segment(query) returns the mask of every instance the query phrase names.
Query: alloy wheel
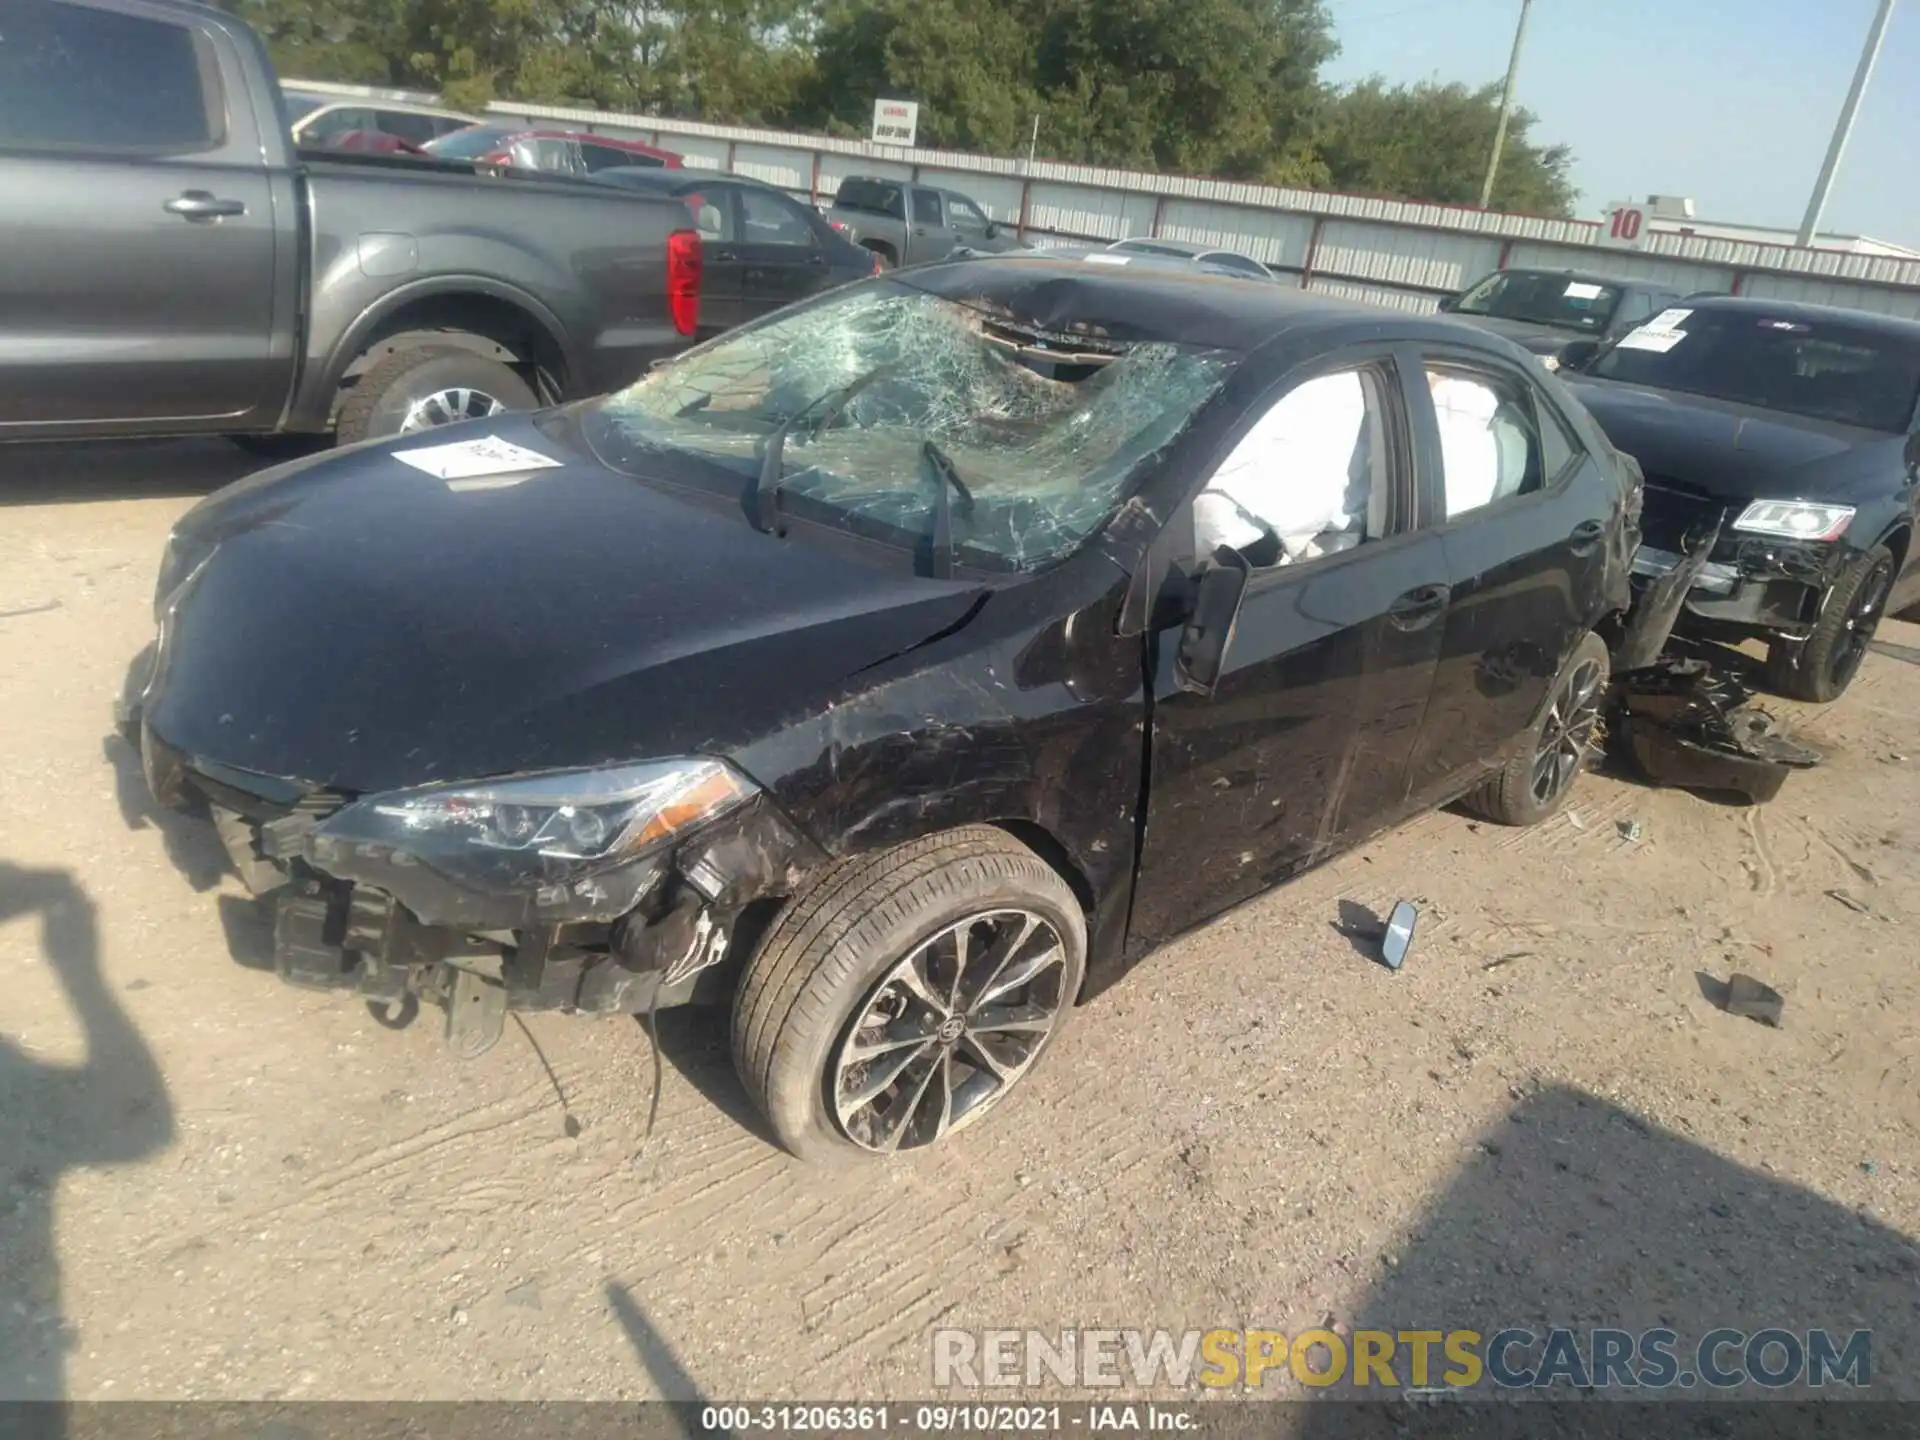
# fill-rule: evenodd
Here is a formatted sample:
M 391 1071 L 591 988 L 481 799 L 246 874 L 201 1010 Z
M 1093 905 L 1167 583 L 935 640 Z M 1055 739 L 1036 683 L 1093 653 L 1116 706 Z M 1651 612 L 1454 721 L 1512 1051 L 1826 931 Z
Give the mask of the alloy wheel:
M 505 412 L 507 408 L 500 400 L 484 391 L 468 387 L 451 387 L 433 392 L 410 403 L 398 431 L 403 434 L 465 421 L 486 418 Z
M 1862 662 L 1879 623 L 1883 606 L 1891 585 L 1891 564 L 1884 559 L 1877 562 L 1856 591 L 1848 610 L 1843 632 L 1835 648 L 1831 668 L 1831 679 L 1836 689 L 1844 688 L 1852 679 Z
M 1025 909 L 1002 909 L 975 913 L 917 944 L 868 993 L 832 1056 L 829 1080 L 835 1117 L 843 1133 L 860 1147 L 883 1154 L 923 1147 L 974 1120 L 998 1102 L 1027 1071 L 1064 1018 L 1073 1000 L 1066 987 L 1066 953 L 1060 934 L 1049 921 Z
M 1544 721 L 1531 772 L 1531 794 L 1536 804 L 1549 805 L 1572 783 L 1595 736 L 1600 713 L 1602 672 L 1599 662 L 1588 659 L 1569 673 L 1556 689 Z

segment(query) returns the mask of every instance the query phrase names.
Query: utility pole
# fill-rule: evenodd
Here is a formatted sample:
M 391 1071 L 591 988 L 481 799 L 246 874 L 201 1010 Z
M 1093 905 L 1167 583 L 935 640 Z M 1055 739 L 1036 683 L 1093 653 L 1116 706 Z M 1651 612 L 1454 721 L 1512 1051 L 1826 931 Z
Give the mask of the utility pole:
M 1851 87 L 1843 106 L 1796 241 L 1799 246 L 1806 247 L 1813 243 L 1831 187 L 1842 159 L 1861 102 L 1880 52 L 1895 0 L 1880 0 L 1878 11 L 1870 29 Z
M 1492 192 L 1503 150 L 1532 0 L 1521 0 L 1521 7 L 1503 87 L 1499 114 L 1489 162 L 1480 197 L 1480 206 L 1483 210 L 1490 205 Z

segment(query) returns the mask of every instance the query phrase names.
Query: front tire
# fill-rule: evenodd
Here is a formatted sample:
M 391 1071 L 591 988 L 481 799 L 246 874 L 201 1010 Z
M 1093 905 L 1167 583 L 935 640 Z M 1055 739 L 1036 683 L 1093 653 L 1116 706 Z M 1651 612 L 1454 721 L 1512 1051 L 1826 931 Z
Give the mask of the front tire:
M 741 1081 L 784 1147 L 803 1160 L 873 1158 L 932 1145 L 996 1107 L 1031 1071 L 1067 1021 L 1085 973 L 1085 917 L 1073 892 L 1053 868 L 1001 830 L 975 825 L 833 864 L 785 908 L 745 967 L 734 1006 L 733 1049 Z
M 1607 647 L 1598 635 L 1588 632 L 1555 680 L 1540 714 L 1517 742 L 1504 768 L 1464 800 L 1465 807 L 1486 820 L 1505 825 L 1524 826 L 1540 824 L 1562 808 L 1570 794 L 1596 739 L 1608 681 L 1609 659 Z
M 508 365 L 466 349 L 445 345 L 421 345 L 399 349 L 369 367 L 348 392 L 337 417 L 336 434 L 340 446 L 421 431 L 513 410 L 531 410 L 539 404 L 534 391 Z
M 1822 704 L 1836 700 L 1852 683 L 1880 622 L 1893 580 L 1893 555 L 1884 545 L 1876 545 L 1840 576 L 1829 592 L 1813 631 L 1805 642 L 1776 640 L 1769 643 L 1766 674 L 1769 687 L 1787 698 Z

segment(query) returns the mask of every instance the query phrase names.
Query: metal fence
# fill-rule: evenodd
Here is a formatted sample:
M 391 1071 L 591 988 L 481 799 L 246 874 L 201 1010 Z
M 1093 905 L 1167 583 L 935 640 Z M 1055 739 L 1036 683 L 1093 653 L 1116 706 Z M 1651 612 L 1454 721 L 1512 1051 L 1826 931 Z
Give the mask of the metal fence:
M 1439 299 L 1498 267 L 1586 268 L 1690 291 L 1714 291 L 1835 305 L 1920 319 L 1920 260 L 1657 232 L 1635 251 L 1602 246 L 1598 224 L 1241 183 L 877 145 L 870 142 L 561 107 L 495 101 L 489 115 L 645 141 L 680 153 L 688 166 L 741 174 L 772 184 L 812 203 L 826 202 L 847 175 L 875 175 L 945 186 L 969 194 L 994 219 L 1029 235 L 1095 240 L 1158 235 L 1239 249 L 1307 288 L 1414 311 L 1431 311 Z M 303 91 L 430 102 L 435 97 L 354 86 L 288 81 Z

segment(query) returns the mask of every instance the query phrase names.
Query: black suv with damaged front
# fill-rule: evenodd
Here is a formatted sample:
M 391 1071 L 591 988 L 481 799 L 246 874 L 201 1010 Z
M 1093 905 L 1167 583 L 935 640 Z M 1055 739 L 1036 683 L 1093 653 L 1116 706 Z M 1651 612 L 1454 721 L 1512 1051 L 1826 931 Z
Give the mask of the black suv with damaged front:
M 1664 573 L 1702 544 L 1711 550 L 1687 597 L 1675 633 L 1710 640 L 1768 642 L 1768 680 L 1780 693 L 1811 702 L 1832 702 L 1851 684 L 1881 617 L 1920 601 L 1920 567 L 1910 564 L 1920 446 L 1920 322 L 1841 309 L 1725 297 L 1697 297 L 1669 309 L 1608 348 L 1572 357 L 1566 379 L 1618 448 L 1638 459 L 1645 475 L 1644 544 L 1634 567 L 1643 577 Z
M 205 500 L 175 528 L 157 591 L 158 635 L 122 716 L 157 796 L 210 814 L 242 879 L 274 909 L 275 965 L 289 981 L 349 989 L 379 1007 L 442 1004 L 457 1049 L 478 1052 L 513 1008 L 632 1014 L 695 1001 L 730 1003 L 740 1076 L 784 1143 L 801 1155 L 890 1152 L 929 1144 L 986 1113 L 1030 1071 L 1072 1011 L 1158 944 L 1409 816 L 1459 797 L 1501 823 L 1551 816 L 1575 785 L 1607 685 L 1609 632 L 1628 602 L 1637 480 L 1582 410 L 1524 352 L 1481 332 L 1251 281 L 1032 258 L 924 266 L 840 289 L 715 339 L 607 399 L 390 442 L 266 472 Z

